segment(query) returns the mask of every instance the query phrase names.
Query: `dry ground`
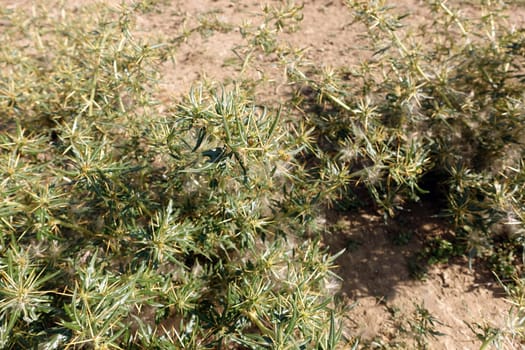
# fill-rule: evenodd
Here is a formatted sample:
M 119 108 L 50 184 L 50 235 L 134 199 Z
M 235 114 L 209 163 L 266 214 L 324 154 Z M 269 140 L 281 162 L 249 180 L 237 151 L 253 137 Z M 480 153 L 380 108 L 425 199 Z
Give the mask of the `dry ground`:
M 509 307 L 504 299 L 503 291 L 488 272 L 481 267 L 468 268 L 468 261 L 460 259 L 431 267 L 424 280 L 414 280 L 409 273 L 408 262 L 421 247 L 421 237 L 446 234 L 448 229 L 445 223 L 435 218 L 431 207 L 413 207 L 412 212 L 401 225 L 384 225 L 382 217 L 373 211 L 339 213 L 329 215 L 331 224 L 336 223 L 339 229 L 327 235 L 327 242 L 335 252 L 346 247 L 346 252 L 338 259 L 339 273 L 342 278 L 342 294 L 353 307 L 349 312 L 345 332 L 348 337 L 361 336 L 364 342 L 375 340 L 385 343 L 404 338 L 400 329 L 404 321 L 411 318 L 416 305 L 424 306 L 439 322 L 435 325 L 443 335 L 428 339 L 428 349 L 478 349 L 481 344 L 467 324 L 476 322 L 498 327 L 503 327 Z M 160 98 L 166 101 L 173 101 L 186 94 L 192 85 L 203 79 L 214 81 L 232 81 L 242 73 L 228 62 L 239 58 L 234 52 L 244 43 L 239 28 L 243 23 L 259 23 L 262 2 L 250 0 L 200 0 L 196 1 L 164 0 L 153 11 L 142 14 L 138 19 L 136 35 L 164 40 L 178 37 L 185 28 L 191 28 L 204 20 L 215 20 L 224 25 L 222 32 L 194 33 L 177 50 L 172 61 L 161 67 Z M 282 42 L 296 48 L 304 48 L 306 58 L 319 65 L 339 67 L 358 63 L 365 53 L 360 47 L 356 38 L 360 31 L 354 27 L 347 29 L 352 16 L 340 0 L 304 0 L 304 18 L 297 32 L 281 34 Z M 250 74 L 262 82 L 258 98 L 263 101 L 278 102 L 286 98 L 287 85 L 282 67 L 276 62 L 264 57 L 254 57 L 255 67 Z M 409 21 L 416 24 L 425 20 L 426 13 L 418 0 L 401 0 L 394 2 L 400 12 L 411 13 Z M 0 0 L 0 6 L 31 8 L 32 2 L 26 0 Z M 390 237 L 401 231 L 409 231 L 412 237 L 406 244 L 396 245 Z M 525 11 L 515 8 L 510 22 L 521 26 Z M 82 6 L 92 1 L 87 0 L 68 1 L 68 7 Z M 121 2 L 114 0 L 111 5 L 117 6 Z

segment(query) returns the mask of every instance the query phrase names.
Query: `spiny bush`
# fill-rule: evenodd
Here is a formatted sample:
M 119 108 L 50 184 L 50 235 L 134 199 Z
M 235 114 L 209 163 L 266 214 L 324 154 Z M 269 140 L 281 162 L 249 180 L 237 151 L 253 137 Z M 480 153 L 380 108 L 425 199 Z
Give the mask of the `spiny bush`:
M 284 108 L 259 106 L 246 81 L 227 87 L 214 84 L 194 87 L 183 100 L 159 109 L 155 94 L 158 67 L 191 33 L 212 30 L 219 24 L 204 23 L 161 45 L 133 36 L 134 15 L 155 5 L 149 1 L 115 10 L 104 7 L 52 11 L 36 6 L 31 14 L 3 9 L 0 58 L 0 348 L 10 349 L 111 348 L 223 348 L 334 349 L 340 336 L 339 315 L 331 295 L 334 261 L 316 235 L 321 205 L 356 201 L 363 186 L 387 217 L 400 213 L 406 202 L 424 197 L 443 199 L 445 213 L 453 222 L 466 254 L 488 256 L 499 275 L 514 275 L 523 244 L 525 170 L 523 141 L 523 32 L 506 27 L 498 9 L 488 3 L 481 8 L 483 16 L 467 20 L 443 1 L 427 1 L 434 22 L 416 29 L 404 26 L 405 17 L 394 13 L 381 1 L 346 1 L 355 19 L 367 28 L 370 56 L 357 68 L 305 70 L 302 51 L 281 45 L 276 35 L 288 26 L 293 31 L 301 20 L 300 7 L 288 2 L 281 7 L 265 7 L 262 24 L 241 28 L 247 44 L 238 50 L 241 73 L 250 66 L 257 50 L 280 59 L 297 89 Z M 288 113 L 287 106 L 303 112 L 300 116 Z
M 333 259 L 305 223 L 313 220 L 315 187 L 299 160 L 311 147 L 307 130 L 280 109 L 258 107 L 252 97 L 240 88 L 195 87 L 184 100 L 160 111 L 154 97 L 157 74 L 155 69 L 177 45 L 154 45 L 133 37 L 133 14 L 142 7 L 98 8 L 52 11 L 36 6 L 32 14 L 3 9 L 3 44 L 0 50 L 0 174 L 0 347 L 6 349 L 35 348 L 41 349 L 178 348 L 266 348 L 293 349 L 306 348 L 333 349 L 340 335 L 338 315 L 327 287 L 334 283 Z
M 317 69 L 307 69 L 295 64 L 289 70 L 291 78 L 297 85 L 296 100 L 305 114 L 319 150 L 317 154 L 321 163 L 330 162 L 348 172 L 339 190 L 340 196 L 355 196 L 354 189 L 364 186 L 387 217 L 398 215 L 407 201 L 418 200 L 423 196 L 434 201 L 454 225 L 458 242 L 470 256 L 490 256 L 506 279 L 520 266 L 517 256 L 522 252 L 525 216 L 524 183 L 524 145 L 523 56 L 524 33 L 506 24 L 501 7 L 487 2 L 471 12 L 480 14 L 469 18 L 443 1 L 427 1 L 427 10 L 432 20 L 415 28 L 408 23 L 406 15 L 396 13 L 382 1 L 346 1 L 355 22 L 366 28 L 362 48 L 370 53 L 358 66 L 327 69 L 317 64 Z

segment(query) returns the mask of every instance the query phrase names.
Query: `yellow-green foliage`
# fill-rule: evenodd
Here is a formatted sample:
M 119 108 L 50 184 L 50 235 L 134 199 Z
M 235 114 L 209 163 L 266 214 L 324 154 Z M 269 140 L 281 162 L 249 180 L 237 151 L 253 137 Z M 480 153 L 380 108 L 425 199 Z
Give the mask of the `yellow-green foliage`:
M 50 349 L 75 348 L 218 348 L 226 346 L 265 348 L 333 347 L 339 334 L 331 297 L 320 292 L 334 277 L 331 272 L 333 259 L 316 243 L 303 238 L 296 246 L 294 236 L 303 233 L 304 219 L 297 215 L 296 196 L 311 201 L 305 186 L 294 186 L 301 164 L 295 159 L 308 147 L 297 123 L 279 109 L 256 107 L 251 97 L 238 87 L 193 88 L 185 99 L 160 112 L 154 98 L 156 74 L 155 68 L 176 45 L 153 45 L 132 37 L 133 13 L 141 8 L 88 8 L 74 14 L 68 10 L 48 11 L 40 7 L 31 14 L 5 11 L 2 15 L 5 26 L 0 59 L 1 171 L 0 210 L 0 347 L 7 349 L 33 348 Z
M 196 85 L 183 100 L 158 108 L 156 97 L 157 68 L 192 32 L 230 29 L 207 21 L 166 45 L 135 38 L 133 32 L 134 13 L 151 9 L 153 1 L 114 9 L 101 6 L 72 10 L 35 7 L 32 12 L 1 10 L 0 58 L 0 349 L 216 348 L 334 349 L 341 336 L 339 310 L 329 289 L 335 278 L 333 260 L 320 241 L 317 215 L 328 204 L 360 202 L 364 187 L 387 217 L 401 212 L 406 201 L 433 199 L 456 227 L 458 252 L 487 257 L 500 275 L 512 276 L 519 272 L 518 256 L 522 249 L 525 214 L 523 75 L 524 33 L 507 27 L 496 8 L 484 7 L 485 15 L 467 22 L 443 1 L 428 1 L 434 23 L 416 30 L 403 26 L 404 17 L 387 8 L 383 1 L 347 1 L 349 14 L 367 26 L 369 57 L 358 67 L 321 70 L 322 62 L 307 71 L 299 51 L 280 48 L 276 35 L 281 29 L 300 30 L 301 8 L 290 2 L 279 8 L 265 7 L 263 25 L 241 28 L 246 44 L 239 52 L 246 55 L 238 70 L 247 70 L 254 53 L 277 56 L 297 90 L 284 107 L 258 105 L 246 83 Z M 521 334 L 521 323 L 512 334 Z
M 362 44 L 371 54 L 358 67 L 342 67 L 337 70 L 316 69 L 291 71 L 291 77 L 299 87 L 298 94 L 307 87 L 316 93 L 300 100 L 302 110 L 314 110 L 306 116 L 322 151 L 319 157 L 323 164 L 328 158 L 340 169 L 349 169 L 341 196 L 351 189 L 365 185 L 373 199 L 390 217 L 398 214 L 408 200 L 419 200 L 423 194 L 426 200 L 432 200 L 455 225 L 458 243 L 466 242 L 466 251 L 472 256 L 491 256 L 493 261 L 513 250 L 522 250 L 525 214 L 524 121 L 524 33 L 507 24 L 499 6 L 489 4 L 470 9 L 480 17 L 466 18 L 445 1 L 427 1 L 430 21 L 415 27 L 405 24 L 407 16 L 386 5 L 386 1 L 346 1 L 356 21 L 365 25 L 368 30 Z M 511 264 L 499 268 L 508 278 L 519 260 L 511 258 Z

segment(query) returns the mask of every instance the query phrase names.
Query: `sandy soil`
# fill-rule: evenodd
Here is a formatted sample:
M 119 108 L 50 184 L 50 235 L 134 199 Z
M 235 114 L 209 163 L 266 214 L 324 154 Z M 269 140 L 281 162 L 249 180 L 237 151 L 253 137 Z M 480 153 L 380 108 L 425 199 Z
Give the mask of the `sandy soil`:
M 509 307 L 504 298 L 504 291 L 495 281 L 493 276 L 479 264 L 472 264 L 471 269 L 466 258 L 457 258 L 445 263 L 424 267 L 428 269 L 422 279 L 415 278 L 409 266 L 422 248 L 422 240 L 427 236 L 446 236 L 449 229 L 440 219 L 436 219 L 433 209 L 415 204 L 410 216 L 404 218 L 402 223 L 393 222 L 386 225 L 382 216 L 365 211 L 340 214 L 333 218 L 342 230 L 333 232 L 326 237 L 334 252 L 342 247 L 347 250 L 338 262 L 340 268 L 339 273 L 343 280 L 342 293 L 354 306 L 350 313 L 346 331 L 349 336 L 360 337 L 364 343 L 388 344 L 405 343 L 401 348 L 412 348 L 413 344 L 408 339 L 410 326 L 409 321 L 414 322 L 416 307 L 424 307 L 436 320 L 434 329 L 443 335 L 427 338 L 428 349 L 479 349 L 481 344 L 469 326 L 477 323 L 494 327 L 503 327 Z
M 420 237 L 445 234 L 448 229 L 444 223 L 432 217 L 432 209 L 419 207 L 402 225 L 384 225 L 381 217 L 372 211 L 334 214 L 331 220 L 340 222 L 341 230 L 326 236 L 334 252 L 342 248 L 348 249 L 338 260 L 343 284 L 341 293 L 353 307 L 349 312 L 345 332 L 348 337 L 360 336 L 364 342 L 374 340 L 385 343 L 400 337 L 400 320 L 409 319 L 416 305 L 424 306 L 439 322 L 436 328 L 444 334 L 428 340 L 430 349 L 478 349 L 481 344 L 466 323 L 473 322 L 486 323 L 496 327 L 502 326 L 509 306 L 503 299 L 503 293 L 490 274 L 478 267 L 469 270 L 467 261 L 463 259 L 431 267 L 424 280 L 415 280 L 409 275 L 408 262 L 421 248 Z M 172 101 L 181 97 L 199 80 L 232 81 L 242 73 L 227 62 L 240 58 L 235 53 L 244 42 L 239 27 L 244 23 L 260 23 L 261 2 L 251 0 L 201 0 L 197 1 L 165 0 L 157 9 L 143 14 L 138 18 L 136 35 L 161 40 L 176 39 L 186 29 L 194 28 L 204 18 L 210 21 L 216 20 L 225 26 L 222 32 L 191 34 L 176 51 L 172 61 L 161 66 L 161 100 Z M 324 66 L 347 66 L 358 63 L 365 53 L 361 50 L 357 40 L 359 29 L 348 29 L 348 25 L 352 20 L 350 13 L 340 0 L 305 0 L 300 32 L 280 34 L 280 39 L 292 47 L 306 49 L 305 58 Z M 255 58 L 254 77 L 263 81 L 260 99 L 278 101 L 284 99 L 287 83 L 281 67 L 275 61 L 263 56 Z M 394 1 L 400 12 L 410 12 L 410 21 L 416 23 L 425 19 L 426 14 L 418 0 Z M 391 238 L 392 234 L 408 228 L 414 236 L 402 245 L 395 244 Z M 28 7 L 33 2 L 24 0 L 0 0 L 0 5 L 11 7 L 18 6 Z M 511 20 L 518 24 L 523 22 L 523 11 L 514 11 Z M 79 6 L 93 2 L 87 0 L 69 2 L 70 6 Z M 111 0 L 115 7 L 121 0 Z

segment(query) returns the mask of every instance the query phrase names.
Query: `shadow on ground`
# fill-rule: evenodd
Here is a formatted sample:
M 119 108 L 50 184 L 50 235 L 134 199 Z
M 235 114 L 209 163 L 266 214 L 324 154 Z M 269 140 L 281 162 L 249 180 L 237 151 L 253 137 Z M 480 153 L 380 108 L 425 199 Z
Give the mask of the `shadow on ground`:
M 330 220 L 334 228 L 331 233 L 325 235 L 325 241 L 333 254 L 345 249 L 344 253 L 337 260 L 338 274 L 342 279 L 342 293 L 352 299 L 367 296 L 388 300 L 393 299 L 396 295 L 397 286 L 401 283 L 414 282 L 424 277 L 430 266 L 426 261 L 421 259 L 425 241 L 433 237 L 449 237 L 454 234 L 445 219 L 438 217 L 436 210 L 431 207 L 431 203 L 419 203 L 411 206 L 399 217 L 386 223 L 383 217 L 376 210 L 369 208 L 351 212 L 332 214 Z M 485 264 L 473 262 L 470 267 L 467 258 L 457 257 L 439 265 L 445 272 L 449 265 L 458 265 L 473 277 L 473 285 L 464 287 L 472 289 L 483 287 L 491 290 L 497 298 L 503 296 L 503 290 L 496 282 L 494 277 L 487 269 Z M 443 278 L 443 284 L 446 288 L 447 281 Z

